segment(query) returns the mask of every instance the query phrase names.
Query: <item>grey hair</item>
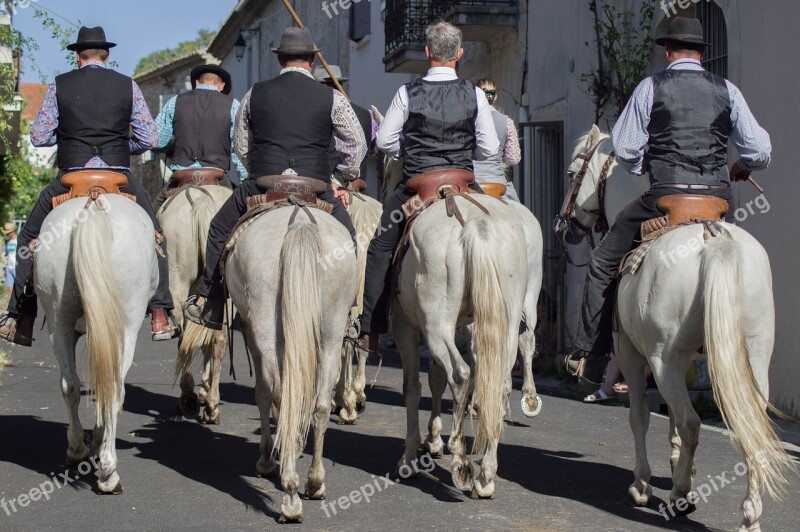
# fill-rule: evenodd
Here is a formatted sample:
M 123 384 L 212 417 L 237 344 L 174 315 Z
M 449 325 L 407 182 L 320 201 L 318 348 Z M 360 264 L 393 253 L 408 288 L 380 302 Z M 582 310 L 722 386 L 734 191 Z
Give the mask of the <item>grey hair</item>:
M 428 26 L 425 31 L 427 45 L 430 51 L 430 56 L 432 60 L 439 62 L 449 62 L 458 59 L 458 52 L 462 44 L 462 31 L 453 25 L 443 21 Z

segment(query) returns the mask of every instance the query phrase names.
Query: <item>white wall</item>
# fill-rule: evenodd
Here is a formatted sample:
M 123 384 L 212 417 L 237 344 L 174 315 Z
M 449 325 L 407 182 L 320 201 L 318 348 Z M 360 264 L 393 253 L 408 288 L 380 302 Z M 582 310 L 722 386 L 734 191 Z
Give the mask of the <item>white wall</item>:
M 796 333 L 800 318 L 800 283 L 796 277 L 800 267 L 800 254 L 793 245 L 796 239 L 796 207 L 800 202 L 800 185 L 795 164 L 797 110 L 800 106 L 800 92 L 796 89 L 800 78 L 800 58 L 795 52 L 795 29 L 800 23 L 800 4 L 794 0 L 774 0 L 768 7 L 760 2 L 737 0 L 715 0 L 726 14 L 729 44 L 729 78 L 741 89 L 755 116 L 772 137 L 773 161 L 769 169 L 755 176 L 767 189 L 768 213 L 757 210 L 740 224 L 755 236 L 766 248 L 772 264 L 776 313 L 776 342 L 771 370 L 771 400 L 780 408 L 796 416 L 800 414 L 800 388 L 797 384 L 800 373 L 800 337 Z M 594 51 L 583 43 L 593 41 L 592 19 L 585 0 L 530 0 L 529 63 L 528 82 L 532 120 L 563 120 L 565 128 L 565 159 L 570 157 L 574 140 L 591 126 L 594 114 L 593 104 L 585 94 L 579 79 L 580 74 L 591 70 L 596 60 Z M 568 338 L 574 336 L 576 313 L 580 305 L 585 268 L 569 268 L 567 275 L 567 314 Z M 734 184 L 738 205 L 746 209 L 757 193 L 750 185 Z M 665 63 L 660 47 L 655 49 L 651 72 L 662 69 Z M 585 246 L 573 254 L 576 261 L 585 261 L 587 251 Z M 618 0 L 617 6 L 629 8 L 640 4 L 629 0 Z M 664 16 L 660 8 L 655 15 L 658 21 Z M 611 124 L 600 124 L 606 131 Z

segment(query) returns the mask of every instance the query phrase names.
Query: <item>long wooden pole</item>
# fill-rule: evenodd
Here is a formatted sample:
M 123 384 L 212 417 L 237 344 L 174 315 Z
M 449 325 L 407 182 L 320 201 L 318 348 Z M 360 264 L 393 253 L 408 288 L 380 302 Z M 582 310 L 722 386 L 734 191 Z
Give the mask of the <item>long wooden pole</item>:
M 339 81 L 334 75 L 327 62 L 323 56 L 321 51 L 316 52 L 316 56 L 324 67 L 335 87 L 338 90 L 349 100 L 348 96 Z M 304 28 L 304 25 L 294 9 L 289 2 L 289 0 L 283 0 L 283 3 L 289 12 L 294 21 L 299 28 Z M 312 45 L 317 48 L 316 44 Z

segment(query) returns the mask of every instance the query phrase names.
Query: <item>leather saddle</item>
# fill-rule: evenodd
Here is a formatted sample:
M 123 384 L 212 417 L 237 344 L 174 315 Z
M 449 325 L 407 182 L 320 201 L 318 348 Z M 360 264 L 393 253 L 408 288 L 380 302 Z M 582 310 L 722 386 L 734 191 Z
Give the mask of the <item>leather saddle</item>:
M 171 178 L 175 187 L 180 187 L 191 184 L 199 186 L 206 185 L 218 185 L 220 180 L 224 178 L 225 174 L 223 170 L 212 168 L 190 168 L 174 171 Z
M 136 202 L 136 196 L 121 191 L 128 183 L 128 179 L 125 174 L 109 170 L 93 169 L 91 170 L 81 170 L 67 173 L 62 176 L 60 183 L 71 190 L 53 198 L 52 204 L 54 208 L 71 199 L 82 197 L 88 197 L 94 199 L 103 194 L 112 194 L 121 195 Z
M 502 199 L 507 190 L 507 186 L 501 183 L 479 182 L 478 184 L 486 195 L 494 197 L 498 199 Z
M 659 199 L 655 206 L 666 215 L 646 221 L 642 224 L 641 233 L 643 239 L 659 231 L 687 224 L 706 221 L 717 222 L 722 221 L 728 210 L 728 202 L 716 196 L 688 194 L 678 194 L 665 196 Z
M 259 190 L 265 194 L 267 202 L 287 200 L 291 197 L 303 200 L 308 203 L 315 204 L 318 196 L 324 194 L 327 189 L 327 184 L 321 180 L 317 179 L 294 175 L 269 175 L 256 178 L 256 185 Z
M 445 187 L 449 187 L 456 194 L 467 194 L 472 193 L 468 186 L 474 182 L 474 174 L 466 170 L 449 168 L 447 169 L 435 170 L 416 175 L 410 178 L 406 185 L 410 191 L 417 194 L 423 202 L 440 198 Z

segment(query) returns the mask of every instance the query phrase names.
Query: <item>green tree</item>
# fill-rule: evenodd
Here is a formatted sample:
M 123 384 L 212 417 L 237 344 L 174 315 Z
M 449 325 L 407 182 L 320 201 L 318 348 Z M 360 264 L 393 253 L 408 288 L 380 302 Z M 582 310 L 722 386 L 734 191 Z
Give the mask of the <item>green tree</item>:
M 18 153 L 5 156 L 0 173 L 0 221 L 6 221 L 19 218 L 26 218 L 36 202 L 40 192 L 56 175 L 56 169 L 34 167 L 28 160 L 29 152 L 28 143 L 21 142 Z M 29 125 L 23 121 L 21 130 L 23 135 L 29 134 Z
M 156 51 L 142 58 L 138 63 L 134 71 L 134 76 L 144 72 L 149 71 L 170 63 L 179 58 L 204 49 L 210 44 L 217 32 L 205 29 L 201 29 L 198 33 L 198 37 L 194 40 L 184 41 L 179 43 L 174 47 L 162 50 Z

